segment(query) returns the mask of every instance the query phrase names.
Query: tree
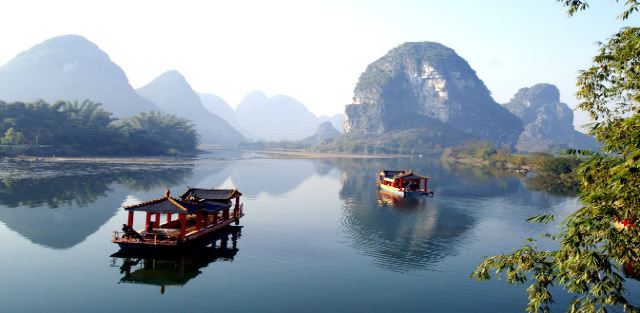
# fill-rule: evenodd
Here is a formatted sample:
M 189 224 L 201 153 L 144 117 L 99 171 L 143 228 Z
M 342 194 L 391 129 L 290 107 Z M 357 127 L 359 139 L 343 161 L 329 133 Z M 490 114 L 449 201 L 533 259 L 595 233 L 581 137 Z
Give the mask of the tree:
M 17 145 L 26 143 L 26 140 L 23 134 L 17 131 L 13 128 L 9 128 L 4 134 L 4 136 L 0 139 L 0 143 L 2 144 L 9 145 Z
M 119 127 L 124 131 L 133 142 L 142 143 L 145 147 L 138 147 L 138 150 L 147 150 L 147 153 L 153 154 L 158 153 L 165 154 L 167 153 L 172 154 L 189 153 L 194 152 L 199 141 L 197 133 L 189 120 L 177 117 L 173 115 L 153 111 L 151 112 L 144 112 L 123 120 L 119 123 Z
M 559 285 L 576 295 L 568 309 L 572 312 L 606 312 L 609 307 L 621 307 L 628 312 L 638 312 L 637 303 L 632 303 L 626 298 L 624 273 L 633 275 L 640 271 L 640 158 L 640 28 L 624 28 L 603 43 L 590 68 L 580 72 L 577 82 L 579 89 L 577 96 L 581 101 L 578 107 L 589 112 L 595 121 L 591 126 L 590 133 L 604 144 L 603 154 L 594 154 L 579 169 L 580 193 L 583 206 L 564 220 L 559 234 L 545 236 L 558 241 L 559 247 L 554 250 L 540 250 L 533 239 L 529 239 L 525 245 L 512 253 L 485 258 L 471 276 L 483 281 L 491 277 L 490 270 L 496 270 L 496 275 L 504 275 L 508 283 L 517 284 L 530 282 L 528 312 L 548 311 L 553 299 L 549 286 Z M 588 7 L 588 2 L 576 0 L 559 0 L 573 14 Z M 620 18 L 625 19 L 638 10 L 638 1 L 627 0 Z M 543 222 L 550 222 L 551 216 L 539 216 L 531 219 Z

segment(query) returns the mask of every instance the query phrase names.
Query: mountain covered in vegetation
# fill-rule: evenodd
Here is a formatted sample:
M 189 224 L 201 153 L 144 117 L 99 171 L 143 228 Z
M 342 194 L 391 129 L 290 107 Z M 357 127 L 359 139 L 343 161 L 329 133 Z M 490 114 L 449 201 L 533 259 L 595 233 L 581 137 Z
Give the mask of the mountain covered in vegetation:
M 344 130 L 344 124 L 346 117 L 344 114 L 340 113 L 341 114 L 337 114 L 330 116 L 325 115 L 318 117 L 319 124 L 324 122 L 329 121 L 335 129 L 342 133 Z
M 559 90 L 554 85 L 542 83 L 526 88 L 521 88 L 504 107 L 521 119 L 524 125 L 524 130 L 518 137 L 517 147 L 518 151 L 533 152 L 539 152 L 557 149 L 575 148 L 580 149 L 598 149 L 599 147 L 594 138 L 575 130 L 573 123 L 573 112 L 567 104 L 560 102 Z
M 31 101 L 42 100 L 50 102 L 54 102 L 59 100 L 78 101 L 89 99 L 103 104 L 103 108 L 119 117 L 132 115 L 141 112 L 159 109 L 152 102 L 138 95 L 131 86 L 123 70 L 110 60 L 109 56 L 97 46 L 83 37 L 75 35 L 66 35 L 47 40 L 21 53 L 0 68 L 0 100 L 9 102 L 16 101 Z
M 307 146 L 311 146 L 325 143 L 330 141 L 340 136 L 341 134 L 333 125 L 330 121 L 326 121 L 321 123 L 318 127 L 316 131 L 313 135 L 301 140 L 301 143 Z
M 283 95 L 279 95 L 272 97 L 267 97 L 262 91 L 254 91 L 250 93 L 241 101 L 236 109 L 236 117 L 241 128 L 247 132 L 253 139 L 274 141 L 289 140 L 297 140 L 302 139 L 313 134 L 318 126 L 318 121 L 315 115 L 308 110 L 303 104 L 288 96 Z
M 200 137 L 200 143 L 230 146 L 234 146 L 245 140 L 243 136 L 223 119 L 206 109 L 202 104 L 198 95 L 191 87 L 184 77 L 178 71 L 173 70 L 163 73 L 151 82 L 137 90 L 138 93 L 158 105 L 162 111 L 190 120 L 194 125 Z
M 338 149 L 364 148 L 382 152 L 394 152 L 414 150 L 418 147 L 425 150 L 437 150 L 471 140 L 486 140 L 498 145 L 514 146 L 523 128 L 522 123 L 519 119 L 493 100 L 488 89 L 465 60 L 456 54 L 454 50 L 435 42 L 413 42 L 400 45 L 368 66 L 365 72 L 361 75 L 354 92 L 353 103 L 346 106 L 347 120 L 345 124 L 346 135 L 338 141 Z

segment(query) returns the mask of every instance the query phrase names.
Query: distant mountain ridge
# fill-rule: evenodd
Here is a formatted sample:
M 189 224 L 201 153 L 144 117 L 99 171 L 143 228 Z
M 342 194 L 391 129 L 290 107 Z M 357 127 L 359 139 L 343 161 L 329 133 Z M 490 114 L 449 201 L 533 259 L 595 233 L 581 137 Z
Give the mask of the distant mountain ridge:
M 238 122 L 241 128 L 247 132 L 253 139 L 273 141 L 288 140 L 297 140 L 302 139 L 313 134 L 318 126 L 318 120 L 315 115 L 308 110 L 303 104 L 288 96 L 283 95 L 279 95 L 272 97 L 268 97 L 261 91 L 253 91 L 246 96 L 239 104 L 235 111 Z
M 241 142 L 245 141 L 245 138 L 235 129 L 224 120 L 206 109 L 202 104 L 199 96 L 191 87 L 184 77 L 178 71 L 173 70 L 163 73 L 151 82 L 137 90 L 139 94 L 157 104 L 162 111 L 184 118 L 191 120 L 194 124 L 201 138 L 201 142 L 206 144 L 229 145 L 234 146 Z
M 7 102 L 18 101 L 28 102 L 41 99 L 50 102 L 61 100 L 76 100 L 81 101 L 87 99 L 102 103 L 105 110 L 112 112 L 117 116 L 129 116 L 141 112 L 159 109 L 152 102 L 138 95 L 130 84 L 123 70 L 110 60 L 109 56 L 97 46 L 82 36 L 74 35 L 66 35 L 49 39 L 19 54 L 13 59 L 0 68 L 0 99 Z
M 203 106 L 208 110 L 223 119 L 238 131 L 241 131 L 235 115 L 234 111 L 231 107 L 225 100 L 218 96 L 213 94 L 207 93 L 197 93 L 200 99 Z
M 558 88 L 552 84 L 542 83 L 531 87 L 521 88 L 504 107 L 521 119 L 524 125 L 524 131 L 519 135 L 516 147 L 519 151 L 528 152 L 540 152 L 565 148 L 594 149 L 599 149 L 599 145 L 594 138 L 575 130 L 573 123 L 573 112 L 567 104 L 560 102 L 560 94 Z

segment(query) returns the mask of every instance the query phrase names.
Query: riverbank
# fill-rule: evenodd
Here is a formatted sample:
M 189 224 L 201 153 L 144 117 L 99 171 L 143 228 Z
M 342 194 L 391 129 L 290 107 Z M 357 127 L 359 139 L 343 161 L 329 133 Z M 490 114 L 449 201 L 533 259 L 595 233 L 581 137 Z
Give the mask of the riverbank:
M 369 159 L 375 159 L 407 157 L 406 155 L 388 154 L 373 155 L 367 154 L 345 153 L 313 152 L 304 150 L 288 149 L 246 150 L 240 150 L 216 148 L 216 149 L 201 150 L 200 156 L 141 156 L 137 157 L 85 156 L 21 156 L 3 157 L 4 160 L 23 162 L 64 162 L 87 163 L 118 164 L 186 164 L 201 160 L 220 160 L 258 158 L 279 159 L 307 159 L 330 158 Z M 234 152 L 239 155 L 230 156 L 228 152 Z
M 576 156 L 570 155 L 554 155 L 543 153 L 521 154 L 513 154 L 503 150 L 496 150 L 488 143 L 475 143 L 453 148 L 446 148 L 441 155 L 441 161 L 451 167 L 459 166 L 464 167 L 484 167 L 501 170 L 525 177 L 525 182 L 529 188 L 553 193 L 570 194 L 577 194 L 579 187 L 579 182 L 577 176 L 577 171 L 580 165 L 584 160 Z
M 18 156 L 14 157 L 5 157 L 4 160 L 24 162 L 64 162 L 87 163 L 118 164 L 179 164 L 192 163 L 194 159 L 190 158 L 162 157 L 54 157 L 56 156 L 48 157 Z
M 288 149 L 270 149 L 268 150 L 246 150 L 259 154 L 261 154 L 268 158 L 279 158 L 285 159 L 289 158 L 302 159 L 327 158 L 340 158 L 363 159 L 372 159 L 395 158 L 410 157 L 406 155 L 392 154 L 366 154 L 350 153 L 328 152 L 314 152 L 306 150 Z

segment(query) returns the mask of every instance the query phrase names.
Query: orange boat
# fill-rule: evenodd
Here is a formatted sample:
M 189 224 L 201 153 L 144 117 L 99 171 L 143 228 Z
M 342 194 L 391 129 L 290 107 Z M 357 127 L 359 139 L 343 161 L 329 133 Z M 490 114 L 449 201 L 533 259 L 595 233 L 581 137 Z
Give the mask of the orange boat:
M 189 189 L 177 198 L 172 197 L 169 190 L 160 198 L 122 208 L 128 211 L 128 223 L 123 225 L 122 232 L 115 231 L 112 242 L 117 244 L 123 249 L 156 249 L 179 248 L 196 242 L 200 239 L 235 222 L 236 226 L 243 215 L 243 206 L 240 202 L 241 193 L 235 189 L 215 189 L 187 188 Z M 144 229 L 138 230 L 133 229 L 135 212 L 145 212 L 146 216 Z M 165 223 L 161 223 L 164 216 Z M 176 219 L 172 218 L 177 215 Z

